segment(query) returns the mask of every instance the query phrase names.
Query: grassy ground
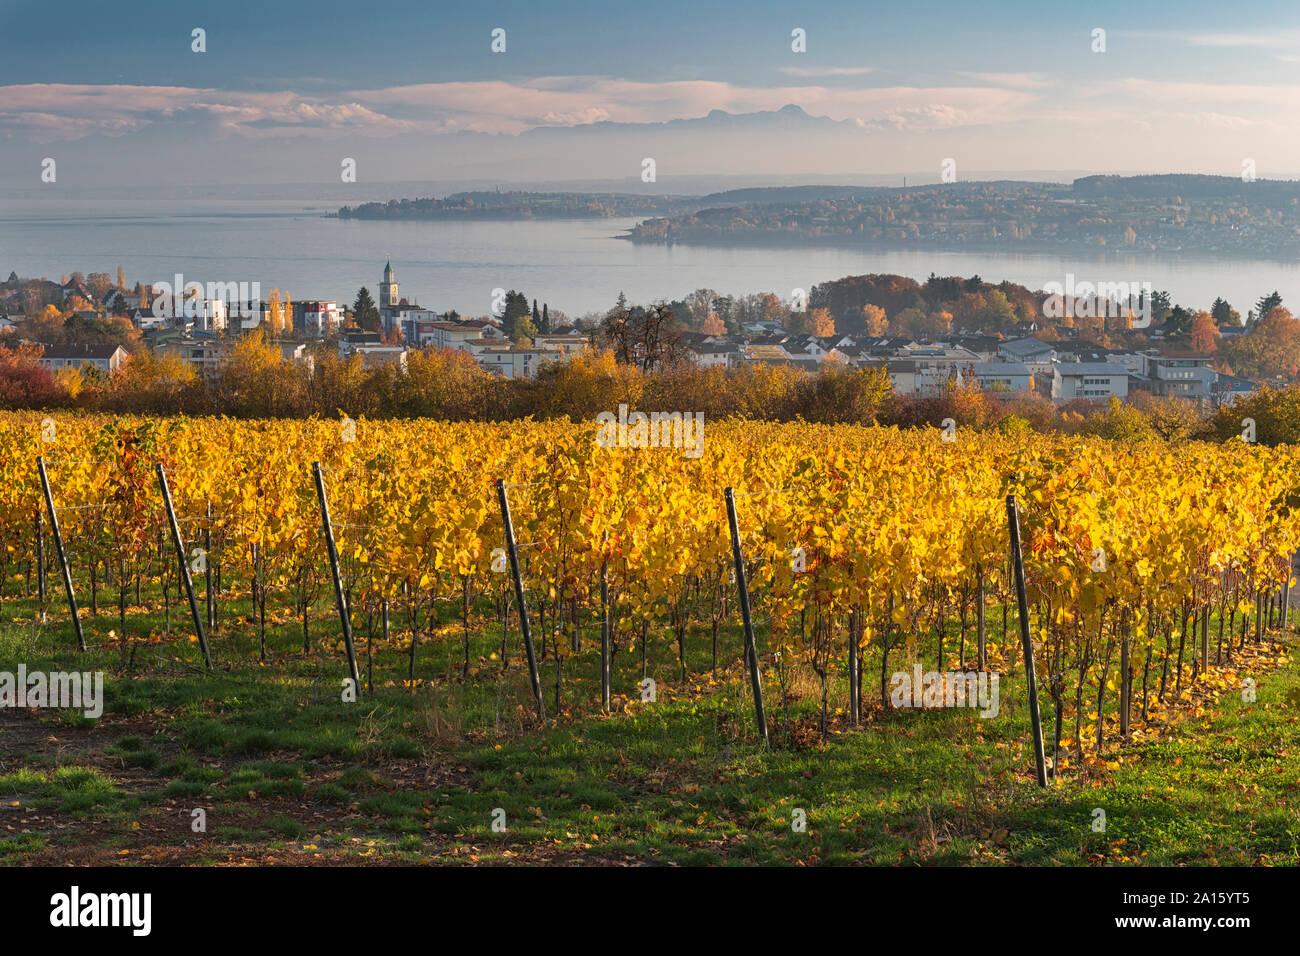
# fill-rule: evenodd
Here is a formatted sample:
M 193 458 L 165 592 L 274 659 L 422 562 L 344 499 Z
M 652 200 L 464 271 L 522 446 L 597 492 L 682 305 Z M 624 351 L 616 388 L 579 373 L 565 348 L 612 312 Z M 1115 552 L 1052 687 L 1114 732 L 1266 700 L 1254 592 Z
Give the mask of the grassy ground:
M 462 633 L 452 604 L 418 646 L 416 688 L 403 685 L 410 659 L 402 647 L 382 647 L 375 654 L 374 693 L 345 704 L 339 689 L 344 669 L 328 600 L 312 612 L 313 651 L 304 655 L 299 621 L 271 618 L 267 660 L 261 663 L 246 600 L 227 597 L 212 644 L 217 670 L 205 674 L 184 617 L 173 607 L 170 637 L 158 606 L 129 608 L 130 643 L 121 642 L 116 613 L 84 614 L 90 652 L 75 653 L 69 618 L 55 603 L 44 626 L 15 578 L 0 609 L 0 670 L 104 670 L 107 704 L 100 720 L 54 710 L 0 710 L 0 864 L 174 864 L 572 863 L 1294 864 L 1300 861 L 1300 816 L 1294 808 L 1300 772 L 1300 675 L 1289 654 L 1294 634 L 1278 634 L 1202 685 L 1126 744 L 1111 739 L 1102 759 L 1063 763 L 1060 783 L 1044 791 L 1035 786 L 1023 681 L 1003 679 L 1000 716 L 984 721 L 969 710 L 902 712 L 879 707 L 877 656 L 867 656 L 867 714 L 862 729 L 848 727 L 843 680 L 832 682 L 828 735 L 819 733 L 820 688 L 809 671 L 788 673 L 784 701 L 770 657 L 764 659 L 772 744 L 757 741 L 735 626 L 723 628 L 721 665 L 714 680 L 708 632 L 687 637 L 688 680 L 680 681 L 675 644 L 666 631 L 649 634 L 647 673 L 657 681 L 657 701 L 640 702 L 641 648 L 624 646 L 616 657 L 614 714 L 598 712 L 597 631 L 585 627 L 582 652 L 565 659 L 557 719 L 554 657 L 542 663 L 549 721 L 538 724 L 514 628 L 506 670 L 496 656 L 502 628 L 486 601 L 472 616 L 470 675 L 461 677 Z M 1237 688 L 1246 675 L 1258 682 L 1257 700 L 1246 703 Z M 358 628 L 365 674 L 365 619 Z M 203 811 L 206 830 L 195 832 L 195 811 Z M 911 666 L 900 653 L 889 670 Z M 1093 829 L 1104 810 L 1105 832 Z

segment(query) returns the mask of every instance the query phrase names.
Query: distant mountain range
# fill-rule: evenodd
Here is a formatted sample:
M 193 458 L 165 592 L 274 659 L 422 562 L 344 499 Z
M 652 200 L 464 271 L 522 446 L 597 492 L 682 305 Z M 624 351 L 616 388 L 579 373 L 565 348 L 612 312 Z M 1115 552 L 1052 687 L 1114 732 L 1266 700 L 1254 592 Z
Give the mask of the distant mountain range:
M 565 190 L 687 194 L 760 184 L 834 183 L 886 185 L 938 180 L 938 165 L 925 170 L 881 167 L 884 156 L 908 157 L 906 133 L 813 115 L 792 103 L 779 109 L 735 113 L 715 108 L 704 115 L 657 122 L 611 122 L 537 126 L 517 134 L 416 129 L 383 136 L 361 137 L 343 132 L 320 139 L 357 162 L 357 182 L 340 183 L 338 160 L 323 162 L 324 150 L 307 162 L 286 159 L 299 153 L 302 142 L 287 134 L 250 140 L 198 115 L 178 116 L 172 125 L 154 124 L 126 136 L 96 133 L 59 145 L 59 195 L 112 188 L 115 198 L 318 198 L 354 205 L 387 197 L 496 187 L 535 189 L 549 185 Z M 32 173 L 29 146 L 0 138 L 0 198 L 48 198 L 50 193 Z M 963 177 L 1067 181 L 1084 170 L 963 170 Z M 643 159 L 657 159 L 658 183 L 640 181 Z M 401 191 L 399 184 L 424 183 L 432 192 Z M 183 143 L 203 141 L 209 148 L 180 152 Z M 158 167 L 158 158 L 171 156 L 177 161 Z M 237 152 L 240 163 L 228 162 Z
M 624 123 L 605 121 L 559 127 L 538 127 L 520 134 L 520 139 L 567 138 L 592 134 L 605 135 L 621 132 L 643 133 L 648 131 L 660 134 L 667 132 L 728 132 L 756 131 L 764 133 L 791 133 L 837 129 L 850 129 L 860 133 L 861 128 L 851 120 L 838 121 L 824 116 L 813 116 L 797 105 L 788 104 L 780 109 L 747 113 L 732 113 L 716 108 L 703 117 L 678 118 L 660 122 Z

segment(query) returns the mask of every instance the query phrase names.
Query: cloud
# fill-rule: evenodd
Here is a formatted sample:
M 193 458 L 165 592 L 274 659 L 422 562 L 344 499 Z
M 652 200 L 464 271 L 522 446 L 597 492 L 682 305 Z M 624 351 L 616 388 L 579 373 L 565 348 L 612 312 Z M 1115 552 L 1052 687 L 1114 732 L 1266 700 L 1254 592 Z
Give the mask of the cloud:
M 1244 113 L 1258 113 L 1264 116 L 1273 116 L 1280 112 L 1284 116 L 1292 114 L 1295 104 L 1300 97 L 1300 86 L 1169 81 L 1131 78 L 1097 84 L 1093 91 L 1102 94 L 1118 94 L 1125 102 L 1136 98 L 1154 104 L 1184 107 L 1193 104 L 1198 108 L 1210 111 L 1212 105 L 1236 104 Z
M 1292 30 L 1266 30 L 1257 32 L 1240 32 L 1234 33 L 1206 32 L 1175 34 L 1171 35 L 1193 46 L 1231 48 L 1271 48 L 1300 46 L 1300 31 Z
M 800 78 L 808 78 L 863 75 L 877 71 L 876 67 L 867 66 L 841 67 L 830 66 L 822 67 L 806 67 L 782 66 L 777 69 L 784 74 Z
M 418 128 L 419 124 L 380 113 L 360 103 L 300 97 L 292 92 L 242 92 L 180 87 L 112 85 L 32 84 L 0 87 L 0 129 L 27 134 L 41 140 L 73 139 L 92 134 L 121 135 L 155 124 L 183 122 L 255 138 L 292 132 L 318 137 L 344 130 L 380 135 L 390 135 Z

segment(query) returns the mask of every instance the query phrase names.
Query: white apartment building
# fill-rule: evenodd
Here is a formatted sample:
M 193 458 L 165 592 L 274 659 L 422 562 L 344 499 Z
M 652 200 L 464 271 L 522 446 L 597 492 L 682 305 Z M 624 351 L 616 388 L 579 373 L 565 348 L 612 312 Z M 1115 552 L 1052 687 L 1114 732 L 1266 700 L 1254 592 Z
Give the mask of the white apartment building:
M 982 389 L 989 389 L 1011 391 L 1029 391 L 1033 389 L 1033 375 L 1023 362 L 982 362 L 974 363 L 966 369 Z
M 564 360 L 565 353 L 557 349 L 522 348 L 508 344 L 501 345 L 474 346 L 470 349 L 481 367 L 507 378 L 531 378 L 535 376 L 538 368 L 545 363 Z
M 116 372 L 129 357 L 128 353 L 119 345 L 45 345 L 38 364 L 52 371 L 67 369 L 90 368 L 107 375 Z
M 1146 380 L 1141 384 L 1155 395 L 1193 398 L 1209 398 L 1219 376 L 1212 366 L 1212 357 L 1185 350 L 1167 350 L 1159 353 L 1151 352 L 1139 353 L 1142 364 L 1140 372 Z
M 344 311 L 335 301 L 305 301 L 295 306 L 296 318 L 300 315 L 298 332 L 305 337 L 325 338 L 342 328 L 344 320 Z
M 1092 399 L 1124 398 L 1128 396 L 1129 372 L 1123 365 L 1111 363 L 1060 363 L 1052 366 L 1051 398 L 1055 401 L 1064 402 L 1079 398 Z

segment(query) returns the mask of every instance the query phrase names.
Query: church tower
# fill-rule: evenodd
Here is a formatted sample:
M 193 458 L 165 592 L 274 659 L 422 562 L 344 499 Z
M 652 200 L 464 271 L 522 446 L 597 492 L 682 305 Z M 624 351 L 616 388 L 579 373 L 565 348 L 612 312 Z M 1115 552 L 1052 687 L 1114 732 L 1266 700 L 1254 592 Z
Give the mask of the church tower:
M 379 305 L 381 309 L 397 309 L 399 302 L 399 287 L 390 261 L 386 265 L 380 287 Z

